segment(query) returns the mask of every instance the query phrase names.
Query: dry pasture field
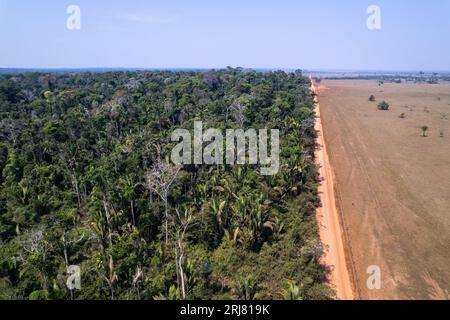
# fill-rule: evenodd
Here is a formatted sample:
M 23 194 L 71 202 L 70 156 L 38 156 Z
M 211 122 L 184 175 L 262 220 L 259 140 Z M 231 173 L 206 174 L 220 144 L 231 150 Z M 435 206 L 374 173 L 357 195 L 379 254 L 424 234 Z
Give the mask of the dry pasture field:
M 318 93 L 325 139 L 335 178 L 337 203 L 340 211 L 347 247 L 347 258 L 355 291 L 357 297 L 367 299 L 450 299 L 450 83 L 436 85 L 404 83 L 400 84 L 388 83 L 380 85 L 374 80 L 324 80 L 319 84 Z M 379 266 L 381 270 L 381 290 L 369 290 L 366 284 L 368 276 L 367 269 L 371 265 Z M 390 111 L 378 111 L 377 106 L 383 99 L 390 104 Z M 368 100 L 372 93 L 376 98 L 375 103 Z M 429 127 L 424 138 L 422 126 Z

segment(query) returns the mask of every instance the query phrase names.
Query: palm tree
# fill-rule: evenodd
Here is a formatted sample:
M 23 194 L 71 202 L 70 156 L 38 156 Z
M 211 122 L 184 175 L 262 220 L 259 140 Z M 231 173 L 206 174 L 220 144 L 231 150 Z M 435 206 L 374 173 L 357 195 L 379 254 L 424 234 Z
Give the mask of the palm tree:
M 101 248 L 102 252 L 104 252 L 106 248 L 107 226 L 106 220 L 104 216 L 101 211 L 94 211 L 90 216 L 90 226 L 99 241 Z
M 172 285 L 169 289 L 168 293 L 166 295 L 161 293 L 159 296 L 152 297 L 156 300 L 181 300 L 181 295 L 179 289 L 174 285 Z
M 119 181 L 120 186 L 121 186 L 124 198 L 130 203 L 131 214 L 132 222 L 133 226 L 136 226 L 136 222 L 134 208 L 135 191 L 135 187 L 136 185 L 133 181 L 131 177 L 127 176 L 128 177 L 122 178 Z
M 295 282 L 291 281 L 288 284 L 288 288 L 284 290 L 284 299 L 287 300 L 303 300 L 301 296 L 300 289 L 296 284 Z
M 108 269 L 104 268 L 105 270 L 101 271 L 97 269 L 96 270 L 100 276 L 107 283 L 110 290 L 111 298 L 113 301 L 115 298 L 115 290 L 114 288 L 115 284 L 119 281 L 118 276 L 116 272 L 115 271 L 114 261 L 112 255 L 110 255 L 109 258 Z
M 214 199 L 212 199 L 211 205 L 211 209 L 216 221 L 219 232 L 221 232 L 224 230 L 226 223 L 226 217 L 223 217 L 224 210 L 226 203 L 226 201 L 222 201 Z
M 249 277 L 239 282 L 239 287 L 238 289 L 240 298 L 246 301 L 250 301 L 254 300 L 258 289 L 256 281 L 253 277 Z

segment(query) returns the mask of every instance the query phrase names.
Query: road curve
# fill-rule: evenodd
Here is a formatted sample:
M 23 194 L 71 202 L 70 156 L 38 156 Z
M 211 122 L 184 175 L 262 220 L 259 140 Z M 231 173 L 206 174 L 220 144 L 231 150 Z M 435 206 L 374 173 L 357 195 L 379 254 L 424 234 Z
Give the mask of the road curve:
M 315 126 L 318 136 L 317 140 L 316 159 L 320 176 L 321 182 L 318 188 L 322 206 L 318 208 L 316 214 L 318 222 L 320 237 L 325 249 L 325 254 L 322 262 L 331 268 L 331 273 L 329 279 L 330 283 L 335 287 L 337 298 L 341 300 L 354 300 L 354 295 L 346 261 L 344 241 L 342 235 L 342 231 L 339 216 L 339 212 L 336 206 L 334 187 L 334 180 L 332 168 L 330 164 L 324 138 L 319 104 L 316 95 L 315 99 L 316 105 L 316 119 Z M 311 78 L 311 89 L 314 93 L 318 93 L 314 84 Z

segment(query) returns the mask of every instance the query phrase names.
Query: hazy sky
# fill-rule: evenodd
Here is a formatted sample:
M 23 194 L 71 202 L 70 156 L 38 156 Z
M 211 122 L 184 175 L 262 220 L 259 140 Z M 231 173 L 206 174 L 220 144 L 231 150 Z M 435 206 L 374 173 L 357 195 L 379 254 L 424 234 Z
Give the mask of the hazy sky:
M 342 0 L 287 1 L 283 0 L 210 0 L 206 1 L 172 0 L 71 0 L 0 0 L 0 67 L 120 67 L 173 68 L 182 67 L 205 68 L 233 66 L 264 68 L 341 69 L 388 70 L 450 70 L 450 0 Z M 81 8 L 81 30 L 71 30 L 66 28 L 67 7 L 74 4 Z M 368 5 L 377 4 L 381 9 L 381 30 L 369 30 L 366 25 Z

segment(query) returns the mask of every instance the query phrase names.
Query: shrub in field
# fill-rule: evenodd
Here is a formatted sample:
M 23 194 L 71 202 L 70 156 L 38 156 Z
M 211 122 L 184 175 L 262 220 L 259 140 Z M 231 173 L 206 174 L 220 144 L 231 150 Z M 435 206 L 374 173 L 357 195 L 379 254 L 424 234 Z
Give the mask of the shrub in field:
M 378 104 L 378 109 L 381 110 L 385 111 L 389 110 L 390 106 L 389 103 L 385 102 L 387 101 L 383 101 Z

